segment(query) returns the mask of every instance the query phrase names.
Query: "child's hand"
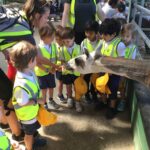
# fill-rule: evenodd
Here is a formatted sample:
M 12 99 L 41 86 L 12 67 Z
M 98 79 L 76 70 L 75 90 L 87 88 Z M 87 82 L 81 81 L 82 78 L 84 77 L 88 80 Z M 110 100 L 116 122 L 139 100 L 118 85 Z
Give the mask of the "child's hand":
M 64 66 L 58 66 L 60 67 L 56 70 L 61 71 L 62 71 L 62 67 Z
M 66 67 L 64 66 L 61 67 L 63 72 L 64 71 L 66 70 Z

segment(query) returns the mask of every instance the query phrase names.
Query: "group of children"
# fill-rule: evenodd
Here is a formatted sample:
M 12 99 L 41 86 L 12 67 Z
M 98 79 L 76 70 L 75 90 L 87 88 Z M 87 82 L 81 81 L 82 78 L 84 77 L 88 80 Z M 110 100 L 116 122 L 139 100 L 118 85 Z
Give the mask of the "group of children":
M 114 19 L 105 19 L 100 25 L 95 21 L 90 21 L 86 23 L 85 28 L 85 33 L 86 37 L 81 44 L 82 45 L 77 45 L 75 42 L 74 32 L 71 28 L 67 27 L 62 28 L 59 24 L 55 29 L 51 23 L 48 23 L 45 27 L 40 28 L 39 33 L 41 40 L 38 49 L 31 44 L 25 41 L 20 42 L 13 47 L 10 55 L 12 63 L 16 67 L 17 71 L 16 78 L 14 84 L 13 104 L 17 117 L 20 121 L 23 130 L 25 134 L 25 144 L 27 149 L 32 149 L 34 144 L 34 135 L 36 131 L 40 126 L 36 118 L 39 109 L 39 105 L 44 105 L 47 110 L 49 105 L 55 109 L 59 109 L 59 105 L 56 102 L 53 96 L 56 85 L 55 80 L 55 74 L 58 81 L 58 99 L 62 102 L 67 104 L 68 108 L 72 108 L 75 104 L 76 112 L 81 112 L 82 110 L 81 100 L 76 101 L 73 97 L 72 86 L 74 86 L 74 81 L 80 76 L 80 72 L 73 72 L 65 68 L 66 63 L 71 59 L 85 53 L 85 49 L 89 51 L 89 53 L 93 52 L 102 43 L 102 47 L 99 51 L 100 54 L 104 56 L 119 57 L 123 57 L 129 59 L 135 59 L 137 47 L 134 43 L 135 37 L 135 29 L 132 24 L 127 24 L 123 25 L 121 30 L 119 22 Z M 119 85 L 120 76 L 114 75 L 109 75 L 108 85 L 110 89 L 111 93 L 108 100 L 109 102 L 108 110 L 106 113 L 106 118 L 111 119 L 115 117 L 116 111 L 117 93 Z M 104 103 L 99 101 L 97 96 L 98 92 L 96 90 L 94 85 L 90 83 L 90 79 L 92 74 L 83 75 L 88 87 L 88 91 L 85 95 L 85 98 L 88 103 L 95 102 L 99 102 L 99 104 Z M 37 53 L 43 57 L 49 60 L 53 65 L 51 66 L 40 63 L 36 63 L 36 57 Z M 63 95 L 63 84 L 67 85 L 66 86 L 66 96 Z
M 133 24 L 127 24 L 123 25 L 121 30 L 121 26 L 116 19 L 105 19 L 100 26 L 96 21 L 90 21 L 86 23 L 85 28 L 85 34 L 86 38 L 82 41 L 81 45 L 77 45 L 74 40 L 74 32 L 71 28 L 67 27 L 63 28 L 64 27 L 58 25 L 55 30 L 51 23 L 46 26 L 40 29 L 39 32 L 41 40 L 39 47 L 41 55 L 49 60 L 57 66 L 55 67 L 51 67 L 41 64 L 37 65 L 35 68 L 35 72 L 38 78 L 39 84 L 42 91 L 42 94 L 45 100 L 47 99 L 47 92 L 48 90 L 49 101 L 44 101 L 45 105 L 45 108 L 48 108 L 47 102 L 54 108 L 58 110 L 59 106 L 53 98 L 53 91 L 56 86 L 55 81 L 55 73 L 58 80 L 58 94 L 57 98 L 62 102 L 67 104 L 68 108 L 72 108 L 75 105 L 77 113 L 82 111 L 82 107 L 81 102 L 77 101 L 73 99 L 72 90 L 73 90 L 72 86 L 74 86 L 74 82 L 81 74 L 77 72 L 72 72 L 64 68 L 65 64 L 71 59 L 85 53 L 85 48 L 90 53 L 96 50 L 96 49 L 101 43 L 103 47 L 99 51 L 100 55 L 115 57 L 122 57 L 131 59 L 135 59 L 136 55 L 136 45 L 134 45 L 135 41 L 135 30 Z M 108 85 L 110 89 L 111 93 L 109 97 L 110 102 L 108 111 L 105 116 L 108 118 L 113 118 L 116 113 L 116 104 L 118 87 L 119 87 L 120 76 L 114 75 L 109 75 Z M 91 75 L 93 74 L 87 74 L 83 76 L 86 82 L 88 87 L 88 91 L 85 95 L 85 99 L 88 104 L 92 102 L 100 104 L 97 96 L 97 92 L 94 85 L 90 83 Z M 66 96 L 63 95 L 63 84 L 67 85 L 66 86 Z

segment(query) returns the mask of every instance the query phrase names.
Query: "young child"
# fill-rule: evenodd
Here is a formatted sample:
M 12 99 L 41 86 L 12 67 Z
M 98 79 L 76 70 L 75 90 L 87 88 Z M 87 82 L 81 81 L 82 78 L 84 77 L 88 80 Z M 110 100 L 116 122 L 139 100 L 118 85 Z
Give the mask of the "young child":
M 121 19 L 119 18 L 126 19 L 125 12 L 126 7 L 124 3 L 122 2 L 118 2 L 117 7 L 117 13 L 112 17 L 114 18 L 118 18 Z
M 98 30 L 99 32 L 99 26 L 98 22 L 94 21 L 88 21 L 85 25 L 85 34 L 86 38 L 82 41 L 81 46 L 82 53 L 85 53 L 85 51 L 83 50 L 87 49 L 89 53 L 95 51 L 95 49 L 99 46 L 100 42 L 100 41 L 97 37 L 98 33 L 99 34 Z M 90 78 L 92 74 L 87 74 L 83 76 L 85 77 L 84 78 L 86 82 L 88 87 L 88 91 L 85 95 L 85 99 L 87 103 L 91 103 L 93 100 L 93 102 L 97 102 L 97 92 L 96 94 L 95 89 L 93 85 L 94 84 L 90 84 Z M 92 98 L 91 100 L 90 94 L 91 92 Z
M 56 27 L 55 37 L 56 45 L 58 54 L 58 58 L 60 56 L 62 49 L 63 45 L 62 34 L 61 36 L 63 29 L 63 27 L 59 25 Z M 58 81 L 58 96 L 57 98 L 61 101 L 59 102 L 66 103 L 66 101 L 63 94 L 63 84 L 62 80 L 63 78 L 62 71 L 58 71 L 57 69 L 56 73 L 56 77 Z M 60 65 L 61 65 L 61 61 L 57 61 L 57 64 Z
M 81 54 L 81 50 L 79 45 L 76 44 L 74 40 L 75 40 L 74 32 L 71 28 L 67 27 L 66 27 L 63 29 L 62 36 L 64 44 L 64 48 L 63 46 L 61 56 L 61 61 L 65 63 L 69 61 L 71 59 L 80 55 Z M 67 104 L 68 108 L 72 108 L 73 106 L 72 89 L 72 85 L 77 77 L 81 75 L 77 72 L 71 72 L 67 70 L 63 70 L 63 72 L 62 72 L 64 76 L 63 77 L 63 83 L 66 84 L 67 94 Z M 76 111 L 80 112 L 81 111 L 82 111 L 81 105 L 80 101 L 76 101 L 75 107 L 76 105 Z
M 50 67 L 42 64 L 35 67 L 35 72 L 38 78 L 40 87 L 42 91 L 42 94 L 44 98 L 45 102 L 45 108 L 49 109 L 46 101 L 47 95 L 47 91 L 49 94 L 49 105 L 50 105 L 52 109 L 58 109 L 59 107 L 59 105 L 53 100 L 53 96 L 54 88 L 56 87 L 55 78 L 54 74 L 55 68 Z M 52 43 L 54 39 L 55 31 L 54 27 L 50 24 L 47 24 L 49 25 L 43 27 L 39 30 L 39 34 L 41 39 L 41 43 L 39 45 L 39 50 L 42 56 L 47 59 L 52 63 L 56 64 L 57 60 L 57 52 L 56 45 L 53 43 Z
M 10 57 L 13 64 L 17 70 L 17 72 L 14 84 L 13 95 L 13 101 L 12 99 L 13 104 L 17 117 L 21 124 L 23 130 L 25 134 L 24 140 L 26 148 L 26 149 L 31 150 L 37 146 L 45 146 L 43 145 L 47 143 L 44 139 L 38 139 L 34 140 L 34 135 L 40 127 L 40 125 L 37 120 L 36 118 L 38 113 L 39 108 L 39 104 L 44 104 L 44 101 L 41 94 L 37 79 L 33 71 L 36 63 L 36 59 L 35 58 L 37 54 L 37 49 L 31 44 L 27 42 L 23 41 L 15 45 L 10 53 Z
M 127 23 L 129 24 L 124 24 L 121 31 L 121 38 L 123 42 L 124 42 L 126 46 L 125 53 L 125 58 L 130 59 L 136 59 L 137 47 L 135 44 L 137 32 L 135 26 L 131 23 Z M 121 84 L 120 93 L 121 98 L 117 108 L 118 111 L 124 111 L 126 102 L 125 95 L 125 89 L 126 83 L 126 79 L 122 77 L 121 79 L 121 83 L 119 84 Z
M 100 26 L 100 34 L 101 34 L 103 39 L 102 43 L 102 47 L 100 51 L 101 55 L 115 57 L 124 57 L 125 53 L 125 46 L 123 42 L 121 42 L 121 40 L 118 36 L 118 35 L 120 31 L 120 27 L 121 27 L 118 21 L 112 18 L 111 19 L 107 18 L 109 19 L 105 19 Z M 110 103 L 108 111 L 106 113 L 106 118 L 109 119 L 113 119 L 115 117 L 116 113 L 116 109 L 117 93 L 119 84 L 120 76 L 114 75 L 113 74 L 109 76 L 108 86 L 110 89 L 111 93 L 109 97 Z

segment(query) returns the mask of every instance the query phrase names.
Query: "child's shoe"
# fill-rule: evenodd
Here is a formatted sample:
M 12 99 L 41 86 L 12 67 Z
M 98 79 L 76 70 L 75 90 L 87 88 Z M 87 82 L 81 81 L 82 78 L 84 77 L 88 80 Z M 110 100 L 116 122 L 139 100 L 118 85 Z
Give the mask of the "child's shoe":
M 114 108 L 109 108 L 107 112 L 106 113 L 106 119 L 111 119 L 115 118 L 115 117 L 117 113 L 116 109 Z
M 57 97 L 60 102 L 62 103 L 66 103 L 67 102 L 63 95 L 62 93 L 62 95 L 58 95 L 58 97 Z
M 49 104 L 51 109 L 58 109 L 59 107 L 59 106 L 53 99 L 49 99 Z
M 85 97 L 85 103 L 90 104 L 92 103 L 92 100 L 89 94 L 86 94 Z
M 48 110 L 48 104 L 46 102 L 44 105 L 44 108 Z
M 120 111 L 124 111 L 125 109 L 126 101 L 124 100 L 120 100 L 119 105 L 118 103 L 117 110 Z
M 67 107 L 69 108 L 73 108 L 73 105 L 74 103 L 72 98 L 68 98 L 67 101 Z
M 76 101 L 75 104 L 76 111 L 80 113 L 81 111 L 82 113 L 82 107 L 81 102 Z

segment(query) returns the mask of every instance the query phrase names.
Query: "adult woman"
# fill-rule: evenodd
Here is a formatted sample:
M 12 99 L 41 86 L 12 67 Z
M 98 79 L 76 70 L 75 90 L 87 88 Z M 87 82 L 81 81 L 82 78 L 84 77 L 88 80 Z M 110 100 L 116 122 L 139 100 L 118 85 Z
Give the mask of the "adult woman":
M 49 5 L 47 4 L 45 0 L 27 0 L 23 8 L 23 11 L 16 20 L 15 16 L 13 19 L 15 20 L 13 23 L 13 20 L 9 20 L 6 18 L 1 18 L 7 20 L 5 21 L 2 20 L 2 24 L 0 24 L 0 28 L 1 30 L 3 26 L 3 30 L 1 31 L 0 42 L 0 51 L 4 54 L 6 59 L 10 58 L 9 57 L 9 54 L 7 50 L 7 48 L 9 48 L 21 40 L 25 40 L 35 45 L 35 41 L 33 37 L 32 32 L 34 27 L 40 28 L 46 24 L 50 13 L 49 9 Z M 17 120 L 15 114 L 12 110 L 12 106 L 10 100 L 12 96 L 12 84 L 10 81 L 1 69 L 0 70 L 0 99 L 3 101 L 4 107 L 5 116 L 14 135 L 15 139 L 18 139 L 21 132 L 20 128 L 17 122 Z M 49 61 L 42 59 L 39 54 L 39 56 L 37 59 L 38 62 L 40 62 L 44 63 L 48 65 L 52 65 Z M 5 16 L 6 11 L 3 7 L 3 13 L 2 11 L 0 12 L 4 14 L 3 16 Z M 4 114 L 3 117 L 4 119 Z
M 80 44 L 83 39 L 85 38 L 84 31 L 84 27 L 86 22 L 90 20 L 95 20 L 100 19 L 102 22 L 104 19 L 104 14 L 102 10 L 101 11 L 101 6 L 99 0 L 65 0 L 64 5 L 64 9 L 62 19 L 62 26 L 68 26 L 74 29 L 75 31 L 75 42 L 78 44 Z

